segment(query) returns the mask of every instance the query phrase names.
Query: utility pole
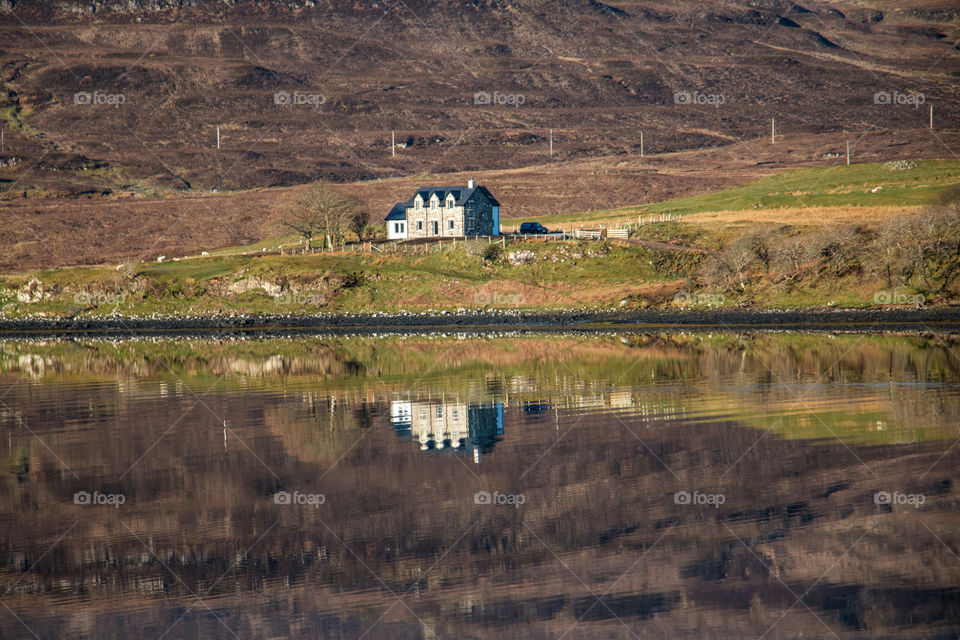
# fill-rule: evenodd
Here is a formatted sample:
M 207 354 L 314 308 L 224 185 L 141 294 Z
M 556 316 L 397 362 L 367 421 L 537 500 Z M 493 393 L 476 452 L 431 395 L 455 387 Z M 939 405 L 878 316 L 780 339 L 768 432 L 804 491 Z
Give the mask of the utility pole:
M 640 132 L 640 137 L 641 157 L 644 157 L 644 133 L 642 129 Z
M 850 144 L 848 140 L 846 143 L 846 165 L 849 166 L 850 164 Z
M 929 130 L 933 130 L 934 126 L 933 125 L 933 106 L 931 103 L 929 110 Z
M 396 146 L 395 137 L 395 131 L 392 131 L 392 157 L 395 157 L 395 150 Z
M 549 154 L 552 159 L 553 153 L 553 129 L 550 129 L 549 140 Z
M 217 149 L 219 150 L 221 147 L 220 140 L 221 142 L 220 131 L 220 127 L 218 124 L 217 129 L 217 134 L 216 132 L 217 140 Z
M 775 144 L 775 118 L 771 118 L 771 144 Z

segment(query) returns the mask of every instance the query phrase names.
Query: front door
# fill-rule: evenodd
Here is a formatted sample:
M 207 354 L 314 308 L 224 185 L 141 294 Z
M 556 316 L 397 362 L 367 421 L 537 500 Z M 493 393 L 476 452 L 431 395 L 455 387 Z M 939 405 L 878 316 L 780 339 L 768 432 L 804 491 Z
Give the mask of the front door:
M 439 223 L 438 221 L 434 221 L 432 222 L 433 228 L 433 234 L 435 235 L 439 235 Z

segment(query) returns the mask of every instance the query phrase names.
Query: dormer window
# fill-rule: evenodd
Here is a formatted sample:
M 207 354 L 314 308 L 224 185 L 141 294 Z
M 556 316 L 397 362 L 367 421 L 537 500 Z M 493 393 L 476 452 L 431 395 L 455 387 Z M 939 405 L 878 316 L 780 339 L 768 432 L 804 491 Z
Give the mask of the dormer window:
M 447 208 L 453 208 L 455 203 L 455 198 L 451 195 L 449 195 L 446 201 L 446 204 Z
M 423 201 L 422 197 L 418 194 L 415 199 L 415 208 L 418 209 L 422 209 L 423 207 Z
M 439 200 L 436 195 L 435 193 L 431 198 L 430 203 L 430 208 L 434 210 L 438 208 L 439 204 Z

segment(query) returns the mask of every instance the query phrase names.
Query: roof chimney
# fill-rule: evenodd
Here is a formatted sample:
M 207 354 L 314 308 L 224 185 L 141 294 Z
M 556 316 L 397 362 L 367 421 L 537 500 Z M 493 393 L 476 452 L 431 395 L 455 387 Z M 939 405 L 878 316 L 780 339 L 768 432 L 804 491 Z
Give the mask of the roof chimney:
M 468 181 L 468 185 L 467 185 L 469 189 L 473 189 L 476 188 L 476 184 L 474 180 L 473 179 L 469 179 Z

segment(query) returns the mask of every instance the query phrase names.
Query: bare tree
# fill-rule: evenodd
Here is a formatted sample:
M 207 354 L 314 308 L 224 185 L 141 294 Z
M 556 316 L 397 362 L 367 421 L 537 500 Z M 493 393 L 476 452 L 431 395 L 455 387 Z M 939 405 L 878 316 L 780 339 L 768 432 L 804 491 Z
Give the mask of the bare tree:
M 313 238 L 318 235 L 324 239 L 324 246 L 329 247 L 336 241 L 341 240 L 345 231 L 350 225 L 354 215 L 360 208 L 359 203 L 351 197 L 343 195 L 327 185 L 319 184 L 307 190 L 296 200 L 282 224 L 287 228 L 296 232 L 304 241 L 304 254 L 312 249 Z
M 349 223 L 350 230 L 354 232 L 357 235 L 358 241 L 362 242 L 364 239 L 364 235 L 370 223 L 371 216 L 369 210 L 364 207 L 359 207 L 354 211 Z
M 741 292 L 745 289 L 745 284 L 746 272 L 755 257 L 753 250 L 746 242 L 737 242 L 723 251 L 723 258 L 730 270 L 735 276 Z
M 908 228 L 910 224 L 899 217 L 884 222 L 877 230 L 877 235 L 872 247 L 872 255 L 878 259 L 879 263 L 874 265 L 874 272 L 878 271 L 885 278 L 887 288 L 895 287 L 894 278 L 895 274 L 898 281 L 903 277 L 905 269 L 905 239 L 909 236 Z

